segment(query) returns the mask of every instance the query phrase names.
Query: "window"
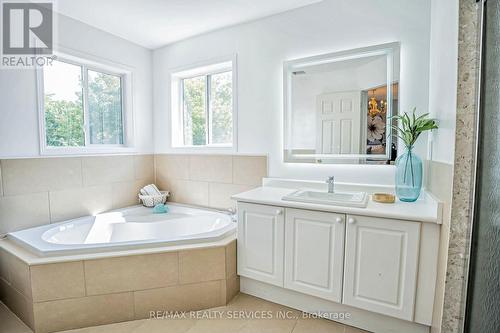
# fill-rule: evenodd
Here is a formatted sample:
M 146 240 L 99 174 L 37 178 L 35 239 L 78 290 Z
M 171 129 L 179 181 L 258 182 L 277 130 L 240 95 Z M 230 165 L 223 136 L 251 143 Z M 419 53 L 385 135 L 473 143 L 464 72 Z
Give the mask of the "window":
M 234 98 L 233 93 L 235 89 L 233 61 L 200 67 L 177 73 L 173 75 L 173 99 L 172 120 L 173 146 L 197 148 L 201 147 L 216 148 L 234 148 L 235 125 Z
M 43 99 L 40 103 L 41 109 L 42 150 L 64 150 L 88 151 L 93 152 L 103 148 L 125 147 L 126 138 L 125 123 L 125 106 L 124 99 L 126 73 L 87 65 L 86 63 L 58 58 L 52 62 L 52 66 L 45 66 L 41 69 L 42 75 L 39 82 Z

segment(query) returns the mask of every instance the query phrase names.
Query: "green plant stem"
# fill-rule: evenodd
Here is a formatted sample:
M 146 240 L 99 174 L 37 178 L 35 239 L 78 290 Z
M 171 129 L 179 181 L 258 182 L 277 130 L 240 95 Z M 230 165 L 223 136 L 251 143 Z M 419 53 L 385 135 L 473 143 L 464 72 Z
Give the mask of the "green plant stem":
M 409 154 L 409 156 L 411 160 L 410 163 L 411 172 L 412 182 L 412 186 L 415 187 L 415 183 L 414 180 L 415 182 L 414 173 L 412 159 L 412 153 L 410 149 Z
M 411 149 L 407 147 L 408 152 L 406 158 L 405 164 L 404 179 L 405 184 L 407 181 L 407 175 L 408 167 L 408 163 L 410 163 L 410 168 L 411 174 L 410 174 L 412 182 L 412 186 L 415 187 L 415 182 L 413 166 L 413 161 L 412 153 Z
M 407 173 L 408 167 L 408 155 L 407 153 L 405 164 L 404 179 L 405 184 L 406 182 Z

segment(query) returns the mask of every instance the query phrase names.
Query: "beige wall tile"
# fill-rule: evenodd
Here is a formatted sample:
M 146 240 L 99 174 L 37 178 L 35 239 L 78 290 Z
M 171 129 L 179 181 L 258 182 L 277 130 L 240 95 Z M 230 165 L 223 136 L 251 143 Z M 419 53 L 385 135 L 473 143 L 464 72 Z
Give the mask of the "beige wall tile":
M 10 254 L 4 250 L 5 249 L 0 248 L 0 278 L 5 280 L 6 282 L 10 282 L 10 274 L 8 265 L 8 261 Z
M 166 181 L 158 181 L 158 184 L 161 190 L 167 190 L 171 192 L 171 196 L 168 200 L 175 202 L 189 204 L 204 206 L 208 206 L 209 199 L 208 198 L 208 183 L 204 182 L 192 181 L 167 179 Z
M 254 185 L 260 186 L 262 182 L 262 178 L 267 176 L 267 157 L 263 156 L 233 156 L 233 183 L 237 184 Z
M 15 195 L 29 193 L 49 191 L 82 186 L 82 178 L 81 159 L 70 157 L 68 158 L 46 158 L 24 159 L 12 159 L 2 160 L 2 173 L 5 195 Z
M 225 261 L 225 247 L 220 247 L 216 248 L 211 248 L 196 250 L 183 251 L 179 252 L 179 283 L 184 284 L 205 281 L 224 279 L 226 274 Z
M 234 276 L 223 281 L 222 297 L 225 304 L 229 303 L 240 291 L 240 281 L 239 276 L 234 275 L 236 276 Z
M 100 185 L 114 182 L 127 181 L 131 181 L 135 179 L 134 156 L 130 155 L 124 156 L 110 156 L 88 157 L 82 158 L 83 186 L 95 185 Z
M 161 154 L 159 155 L 155 155 L 155 159 L 156 177 L 164 180 L 167 179 L 178 179 L 189 180 L 189 155 L 171 155 Z
M 194 155 L 190 157 L 189 166 L 190 179 L 193 180 L 226 183 L 232 183 L 232 157 L 224 155 Z
M 37 193 L 13 196 L 6 196 L 0 197 L 0 234 L 19 230 L 41 225 L 49 223 L 50 219 L 49 214 L 49 203 L 48 192 L 44 192 L 42 193 Z
M 164 287 L 176 284 L 178 281 L 178 258 L 177 253 L 161 253 L 155 254 L 110 258 L 85 261 L 85 275 L 87 294 L 91 295 L 129 291 Z
M 71 189 L 60 191 L 50 192 L 50 209 L 51 221 L 54 222 L 100 213 L 112 209 L 112 191 L 111 184 L 107 185 L 87 187 L 75 189 Z
M 32 329 L 31 329 L 25 324 L 14 314 L 9 310 L 5 304 L 0 303 L 0 328 L 2 333 L 33 333 Z
M 26 297 L 26 298 L 31 299 L 32 297 L 30 275 L 30 267 L 24 262 L 12 254 L 7 254 L 7 260 L 10 277 L 10 282 L 11 286 Z
M 224 209 L 236 207 L 236 201 L 232 200 L 231 196 L 235 194 L 250 190 L 251 189 L 256 187 L 252 185 L 237 185 L 233 184 L 213 183 L 209 183 L 209 207 Z
M 453 177 L 453 165 L 451 164 L 434 161 L 428 161 L 428 168 L 427 187 L 436 197 L 445 202 L 451 202 L 452 197 Z
M 117 322 L 132 320 L 134 316 L 133 297 L 132 293 L 119 293 L 117 294 L 112 294 L 69 299 L 35 303 L 34 308 L 35 327 L 37 333 L 53 332 L 77 328 L 100 325 Z
M 31 279 L 32 285 L 33 301 L 37 302 L 85 296 L 85 289 L 83 265 L 83 261 L 77 261 L 75 262 L 68 262 L 52 264 L 37 265 L 31 266 Z
M 147 179 L 153 182 L 154 176 L 154 155 L 135 155 L 134 159 L 135 179 Z
M 233 241 L 225 247 L 226 271 L 226 278 L 234 277 L 237 273 L 237 251 L 236 240 Z
M 136 319 L 149 318 L 150 311 L 166 310 L 169 311 L 185 311 L 206 309 L 212 307 L 216 307 L 222 305 L 221 300 L 221 280 L 185 285 L 179 285 L 171 287 L 138 291 L 134 292 L 135 312 Z
M 111 184 L 112 188 L 112 207 L 113 209 L 125 207 L 139 204 L 138 194 L 140 189 L 146 185 L 152 183 L 152 179 L 144 179 L 142 180 L 131 181 L 125 182 L 120 182 Z
M 168 190 L 172 192 L 172 187 L 173 187 L 175 180 L 166 178 L 160 177 L 157 176 L 155 179 L 155 183 L 159 190 L 164 191 Z M 170 196 L 168 200 L 172 200 L 172 196 L 171 198 Z M 171 193 L 171 194 L 172 195 L 174 193 Z
M 14 288 L 8 284 L 3 282 L 0 279 L 0 287 L 2 290 L 1 294 L 3 294 L 2 300 L 6 306 L 24 322 L 28 326 L 32 328 L 34 327 L 33 322 L 33 303 Z

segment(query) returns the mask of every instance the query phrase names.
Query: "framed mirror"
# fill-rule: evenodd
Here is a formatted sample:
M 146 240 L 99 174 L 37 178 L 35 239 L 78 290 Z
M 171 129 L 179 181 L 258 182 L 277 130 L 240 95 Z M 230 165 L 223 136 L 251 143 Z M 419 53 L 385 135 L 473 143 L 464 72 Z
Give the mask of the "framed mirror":
M 356 164 L 360 163 L 387 164 L 395 160 L 397 153 L 397 138 L 391 129 L 392 116 L 398 114 L 399 68 L 400 43 L 391 43 L 321 55 L 288 61 L 284 63 L 284 162 L 315 163 L 335 163 Z

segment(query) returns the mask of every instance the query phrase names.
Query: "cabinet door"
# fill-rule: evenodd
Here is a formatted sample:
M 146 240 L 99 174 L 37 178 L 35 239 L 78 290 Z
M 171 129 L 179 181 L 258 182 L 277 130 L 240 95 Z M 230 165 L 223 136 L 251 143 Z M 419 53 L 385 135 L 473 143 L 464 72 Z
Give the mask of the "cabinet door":
M 238 274 L 242 276 L 254 279 L 283 287 L 283 262 L 284 240 L 284 209 L 280 207 L 254 204 L 238 203 L 238 239 L 237 243 L 238 251 Z
M 349 305 L 371 311 L 407 320 L 413 319 L 417 270 L 420 227 L 420 222 L 415 222 L 347 215 L 346 247 L 343 303 Z
M 286 209 L 285 236 L 285 287 L 294 290 L 336 302 L 341 302 L 341 296 L 344 250 L 344 235 L 345 227 L 344 220 L 345 216 L 339 214 L 293 209 Z

